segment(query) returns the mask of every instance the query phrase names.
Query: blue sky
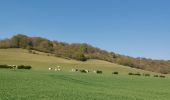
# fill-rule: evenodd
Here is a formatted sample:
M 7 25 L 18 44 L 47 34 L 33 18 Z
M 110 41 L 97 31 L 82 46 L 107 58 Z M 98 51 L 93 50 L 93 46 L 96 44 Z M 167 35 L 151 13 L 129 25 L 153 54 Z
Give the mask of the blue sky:
M 29 36 L 39 36 L 47 38 L 53 40 L 57 40 L 72 43 L 88 43 L 92 45 L 109 51 L 113 51 L 117 53 L 123 54 L 136 57 L 144 57 L 156 59 L 170 59 L 170 5 L 170 0 L 0 0 L 0 39 L 11 37 L 12 35 L 20 33 L 25 34 Z

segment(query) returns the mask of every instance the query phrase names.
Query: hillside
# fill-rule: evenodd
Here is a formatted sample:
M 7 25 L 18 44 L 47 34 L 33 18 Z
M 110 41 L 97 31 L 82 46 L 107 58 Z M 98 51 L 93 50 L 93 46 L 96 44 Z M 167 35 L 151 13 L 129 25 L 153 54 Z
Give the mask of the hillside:
M 53 56 L 67 59 L 71 59 L 78 60 L 73 62 L 92 60 L 91 59 L 101 60 L 109 62 L 114 63 L 125 66 L 130 66 L 128 67 L 135 68 L 145 70 L 162 73 L 165 74 L 170 73 L 170 63 L 169 61 L 159 60 L 155 60 L 143 58 L 135 58 L 118 54 L 117 54 L 113 52 L 108 52 L 92 46 L 88 44 L 78 44 L 80 43 L 70 44 L 62 42 L 55 41 L 51 41 L 47 39 L 39 37 L 30 37 L 23 35 L 19 34 L 19 35 L 14 36 L 10 39 L 5 39 L 0 41 L 0 48 L 4 49 L 5 48 L 21 48 L 29 50 L 29 52 L 32 52 L 32 50 L 49 53 L 49 55 L 53 55 Z M 50 62 L 53 63 L 53 60 Z M 44 63 L 45 65 L 47 64 L 45 63 Z M 105 68 L 105 66 L 102 67 Z M 19 51 L 17 54 L 18 55 Z M 55 58 L 58 59 L 60 58 Z
M 117 71 L 121 74 L 126 74 L 127 76 L 128 72 L 130 72 L 151 73 L 152 75 L 152 72 L 150 72 L 138 69 L 128 67 L 112 63 L 100 60 L 90 60 L 83 62 L 74 60 L 70 60 L 56 57 L 51 55 L 50 57 L 48 53 L 46 53 L 35 51 L 38 54 L 33 54 L 29 53 L 29 51 L 25 49 L 0 49 L 0 64 L 6 64 L 19 65 L 23 64 L 24 65 L 31 65 L 33 68 L 33 70 L 37 70 L 48 71 L 48 68 L 51 67 L 61 66 L 63 71 L 67 71 L 65 72 L 71 71 L 72 68 L 85 69 L 92 70 L 90 71 L 97 70 L 101 70 L 105 73 L 104 74 L 112 73 L 113 71 Z

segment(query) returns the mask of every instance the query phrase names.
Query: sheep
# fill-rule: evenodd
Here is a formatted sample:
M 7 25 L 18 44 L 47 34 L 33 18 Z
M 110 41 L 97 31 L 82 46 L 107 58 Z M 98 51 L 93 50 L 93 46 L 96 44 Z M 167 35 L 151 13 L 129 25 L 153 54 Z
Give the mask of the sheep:
M 59 69 L 55 68 L 54 70 L 57 71 Z
M 57 66 L 57 68 L 60 68 L 60 66 Z
M 96 73 L 96 70 L 92 71 L 95 73 Z
M 71 69 L 71 72 L 77 72 L 79 70 L 77 69 Z
M 88 72 L 89 74 L 89 70 L 85 70 L 87 74 Z
M 61 71 L 61 69 L 59 68 L 56 70 Z
M 49 68 L 47 69 L 52 70 L 54 68 Z
M 76 72 L 76 69 L 73 69 L 70 71 L 75 72 Z
M 53 70 L 57 71 L 61 71 L 61 69 L 60 68 L 56 68 Z
M 11 69 L 15 70 L 19 68 L 18 67 L 17 65 L 7 65 L 11 67 Z

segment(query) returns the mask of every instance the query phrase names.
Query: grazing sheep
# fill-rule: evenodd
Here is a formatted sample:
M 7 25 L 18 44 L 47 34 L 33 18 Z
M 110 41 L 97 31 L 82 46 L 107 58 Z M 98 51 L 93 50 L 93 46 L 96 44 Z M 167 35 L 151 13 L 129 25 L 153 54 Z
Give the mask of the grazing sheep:
M 61 71 L 61 69 L 60 68 L 56 68 L 53 70 L 57 71 Z
M 18 67 L 17 65 L 13 65 L 13 69 L 15 70 L 19 68 Z
M 61 69 L 59 68 L 56 70 L 61 71 Z
M 47 69 L 52 70 L 54 68 L 49 68 Z
M 57 66 L 57 68 L 60 68 L 60 66 Z
M 75 72 L 79 71 L 77 70 L 79 69 L 73 69 L 70 71 Z
M 95 73 L 96 73 L 96 70 L 92 71 Z
M 19 68 L 18 67 L 17 65 L 7 65 L 11 67 L 11 69 L 15 70 Z
M 89 74 L 89 70 L 85 70 L 87 74 L 88 72 Z
M 54 70 L 57 71 L 59 69 L 55 68 Z

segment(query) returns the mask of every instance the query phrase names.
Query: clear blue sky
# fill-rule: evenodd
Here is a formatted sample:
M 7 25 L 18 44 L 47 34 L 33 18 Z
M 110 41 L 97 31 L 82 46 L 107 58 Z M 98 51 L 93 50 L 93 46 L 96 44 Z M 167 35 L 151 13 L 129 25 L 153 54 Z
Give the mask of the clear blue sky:
M 57 40 L 72 43 L 78 42 L 83 43 L 88 43 L 92 45 L 109 51 L 113 51 L 117 53 L 123 54 L 136 57 L 144 57 L 158 59 L 170 59 L 170 0 L 0 0 L 0 39 L 10 37 L 15 34 L 20 33 L 25 34 L 31 36 L 41 36 L 53 40 Z

